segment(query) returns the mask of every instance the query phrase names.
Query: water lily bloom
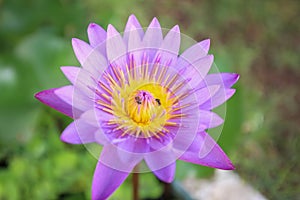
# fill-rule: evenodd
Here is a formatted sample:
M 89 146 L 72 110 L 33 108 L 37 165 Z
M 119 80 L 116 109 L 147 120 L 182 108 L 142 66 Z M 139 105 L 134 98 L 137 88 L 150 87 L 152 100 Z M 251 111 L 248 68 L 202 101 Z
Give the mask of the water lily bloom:
M 43 103 L 74 119 L 72 123 L 64 130 L 61 136 L 62 141 L 73 144 L 96 143 L 103 146 L 94 174 L 92 186 L 92 199 L 106 199 L 118 188 L 132 171 L 143 160 L 157 178 L 165 182 L 173 182 L 177 159 L 192 163 L 220 169 L 231 170 L 234 166 L 223 151 L 207 132 L 208 129 L 221 125 L 224 120 L 211 110 L 222 104 L 234 94 L 235 90 L 230 87 L 238 80 L 239 75 L 232 73 L 209 73 L 213 60 L 213 56 L 208 54 L 210 43 L 208 39 L 195 44 L 180 53 L 181 39 L 180 29 L 176 25 L 164 35 L 158 20 L 154 18 L 146 29 L 142 28 L 135 16 L 131 15 L 128 20 L 123 34 L 119 33 L 112 25 L 108 25 L 107 30 L 93 23 L 88 26 L 88 35 L 89 43 L 76 39 L 72 40 L 73 49 L 81 67 L 65 66 L 60 68 L 72 85 L 46 90 L 38 93 L 34 96 Z

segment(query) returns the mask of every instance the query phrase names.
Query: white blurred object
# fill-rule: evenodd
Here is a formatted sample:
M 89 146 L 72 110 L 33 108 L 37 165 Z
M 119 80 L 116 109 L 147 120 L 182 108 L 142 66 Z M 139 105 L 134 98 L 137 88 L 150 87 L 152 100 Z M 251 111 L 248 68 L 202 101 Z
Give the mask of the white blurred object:
M 12 85 L 13 84 L 16 82 L 16 74 L 15 70 L 11 67 L 2 67 L 1 65 L 0 70 L 0 84 Z
M 225 200 L 223 199 L 230 200 L 268 200 L 264 196 L 257 191 L 244 181 L 236 174 L 231 171 L 220 170 L 216 170 L 213 178 L 209 179 L 197 179 L 193 177 L 189 177 L 183 181 L 183 186 L 195 200 Z

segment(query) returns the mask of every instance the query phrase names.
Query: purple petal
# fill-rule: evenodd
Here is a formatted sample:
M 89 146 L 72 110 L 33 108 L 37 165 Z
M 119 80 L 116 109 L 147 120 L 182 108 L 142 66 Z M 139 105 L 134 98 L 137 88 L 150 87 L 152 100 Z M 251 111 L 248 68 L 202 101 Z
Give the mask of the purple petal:
M 75 83 L 80 70 L 82 69 L 78 67 L 68 66 L 62 66 L 61 69 L 64 74 L 69 81 L 74 85 Z
M 99 119 L 98 121 L 97 110 L 99 109 L 91 109 L 83 113 L 80 117 L 82 119 L 88 123 L 89 124 L 95 127 L 99 127 L 100 129 Z
M 194 62 L 202 58 L 207 55 L 209 47 L 210 41 L 208 38 L 207 40 L 205 40 L 195 44 L 187 49 L 179 56 L 177 64 L 177 68 L 180 69 L 184 68 L 188 66 Z
M 75 87 L 70 85 L 68 86 L 63 86 L 65 87 L 58 88 L 54 91 L 56 96 L 57 96 L 62 100 L 68 104 L 73 106 L 76 110 L 83 111 L 85 111 L 90 109 L 93 107 L 93 103 L 91 99 L 88 98 L 79 91 L 76 89 L 73 88 Z M 80 115 L 76 115 L 79 114 L 81 114 L 77 112 L 75 117 Z M 73 117 L 75 114 L 73 109 L 73 111 Z
M 115 117 L 111 114 L 104 111 L 100 109 L 95 109 L 95 113 L 98 121 L 104 122 L 108 122 L 110 120 L 114 118 Z
M 143 154 L 136 153 L 130 152 L 121 148 L 116 144 L 111 144 L 104 146 L 104 147 L 101 154 L 100 161 L 106 165 L 119 171 L 127 172 L 131 172 L 134 167 L 143 159 Z
M 93 49 L 90 45 L 83 41 L 75 38 L 73 38 L 72 41 L 73 48 L 76 56 L 82 66 L 86 71 L 90 72 L 93 76 L 93 77 L 98 78 L 108 66 L 106 58 L 96 49 Z
M 140 66 L 143 61 L 142 60 L 142 55 L 144 54 L 144 50 L 140 47 L 142 47 L 142 42 L 141 38 L 137 29 L 132 28 L 128 34 L 128 49 L 129 57 L 134 59 L 136 66 Z
M 110 142 L 108 138 L 104 133 L 102 129 L 98 129 L 95 133 L 95 142 L 97 142 L 99 144 L 104 146 L 105 145 L 109 144 Z
M 231 97 L 232 97 L 235 92 L 235 89 L 224 89 L 222 86 L 213 97 L 198 107 L 201 109 L 206 110 L 211 110 L 217 107 L 225 102 Z
M 176 162 L 173 163 L 161 169 L 153 171 L 153 172 L 157 178 L 164 182 L 169 183 L 171 183 L 174 179 L 174 177 L 176 169 Z
M 214 96 L 219 89 L 221 87 L 217 85 L 210 85 L 210 86 L 199 89 L 198 89 L 193 93 L 196 95 L 197 99 L 197 103 L 200 105 L 207 101 L 208 100 L 212 98 L 212 96 Z
M 215 113 L 210 111 L 200 110 L 199 115 L 200 115 L 200 119 L 199 123 L 202 130 L 216 127 L 220 125 L 225 121 Z
M 92 51 L 85 60 L 81 67 L 85 68 L 83 69 L 90 73 L 90 76 L 94 78 L 96 80 L 100 77 L 107 68 L 109 66 L 106 58 L 100 52 L 95 49 L 95 50 Z
M 109 23 L 107 30 L 107 42 L 106 40 L 107 48 L 107 56 L 110 63 L 113 63 L 119 66 L 125 66 L 126 62 L 126 53 L 127 48 L 119 32 L 110 24 Z
M 105 41 L 106 39 L 106 31 L 100 26 L 94 23 L 90 23 L 92 24 L 89 24 L 87 32 L 88 32 L 88 36 L 90 44 L 93 48 L 96 48 L 101 51 L 99 52 L 102 53 L 105 57 L 106 55 Z
M 162 32 L 161 27 L 157 18 L 154 18 L 147 29 L 145 35 L 143 39 L 143 45 L 146 50 L 147 48 L 146 52 L 147 52 L 150 59 L 150 63 L 152 61 L 157 50 L 161 45 L 163 40 L 163 36 Z
M 239 74 L 233 73 L 216 73 L 214 74 L 208 74 L 205 78 L 199 85 L 199 87 L 204 87 L 207 85 L 219 85 L 223 87 L 228 88 L 232 87 L 238 80 L 239 78 Z
M 117 146 L 123 150 L 134 153 L 145 153 L 149 152 L 149 145 L 147 143 L 147 139 L 143 138 L 138 138 L 130 136 L 129 136 L 125 139 L 127 140 L 123 140 L 116 144 Z
M 192 85 L 196 86 L 197 85 L 205 78 L 210 69 L 214 59 L 213 55 L 208 55 L 194 62 L 190 65 L 187 67 L 185 69 L 182 73 L 182 76 L 186 78 L 186 79 L 190 79 L 189 84 Z
M 94 74 L 92 74 L 86 70 L 82 69 L 83 70 L 79 70 L 77 76 L 75 84 L 74 83 L 75 90 L 79 91 L 83 94 L 84 94 L 90 99 L 94 99 L 96 94 L 95 92 L 97 88 L 98 84 L 99 83 L 95 80 L 98 80 L 93 77 Z
M 104 115 L 106 116 L 99 116 L 99 109 L 92 109 L 83 113 L 80 117 L 81 120 L 93 127 L 97 127 L 98 130 L 95 133 L 95 141 L 100 144 L 103 145 L 107 144 L 109 141 L 108 142 L 108 137 L 106 136 L 105 131 L 101 125 L 101 121 L 103 121 L 103 119 L 101 118 L 105 117 L 107 121 L 113 117 L 109 114 Z M 106 112 L 102 112 L 100 113 L 104 113 Z
M 144 158 L 147 165 L 151 171 L 158 171 L 158 174 L 160 171 L 158 170 L 160 170 L 167 167 L 171 165 L 175 162 L 177 158 L 175 154 L 172 151 L 172 144 L 169 145 L 162 149 L 145 154 Z M 170 179 L 172 176 L 170 176 L 170 175 L 172 171 L 167 175 Z
M 194 141 L 187 151 L 183 153 L 184 154 L 180 157 L 180 161 L 181 160 L 193 163 L 206 166 L 216 168 L 228 170 L 233 170 L 234 168 L 233 164 L 231 162 L 227 156 L 216 142 L 205 132 L 199 132 L 196 137 Z
M 176 133 L 176 131 L 172 131 L 172 129 L 176 129 L 173 127 L 168 127 L 168 129 L 170 132 L 174 133 L 172 134 L 167 134 L 163 136 L 165 137 L 155 138 L 156 137 L 150 138 L 148 146 L 149 145 L 151 149 L 152 150 L 157 151 L 165 147 L 171 143 L 173 142 L 174 136 L 174 135 L 173 134 Z
M 139 38 L 143 38 L 144 34 L 144 32 L 142 28 L 142 27 L 139 22 L 135 16 L 135 14 L 134 16 L 133 14 L 129 16 L 124 32 L 124 36 L 123 36 L 125 43 L 126 44 L 127 44 L 129 39 L 129 35 L 132 30 L 136 30 L 137 34 L 138 32 Z
M 83 41 L 79 39 L 75 38 L 72 39 L 72 44 L 74 52 L 77 58 L 81 65 L 83 65 L 86 59 L 93 50 L 93 49 L 90 45 Z
M 207 40 L 204 40 L 198 43 L 202 48 L 205 53 L 207 54 L 209 50 L 210 46 L 210 39 L 205 39 Z
M 59 89 L 60 88 L 54 88 L 52 89 L 46 90 L 39 92 L 35 94 L 35 98 L 36 98 L 43 103 L 68 116 L 73 118 L 73 112 L 71 104 L 68 103 L 64 101 L 55 94 L 55 91 Z
M 74 144 L 82 144 L 95 142 L 95 132 L 97 131 L 97 127 L 92 126 L 81 119 L 78 119 L 73 122 L 65 129 L 61 135 L 60 139 L 65 142 L 67 143 Z
M 168 65 L 172 65 L 172 63 L 176 62 L 177 59 L 180 46 L 180 39 L 181 41 L 180 34 L 180 30 L 178 24 L 171 29 L 165 37 L 159 49 L 156 54 L 157 58 L 159 55 L 160 59 L 160 63 L 165 66 Z
M 103 200 L 108 198 L 125 180 L 128 176 L 130 172 L 124 172 L 111 168 L 104 164 L 99 160 L 96 167 L 94 174 L 92 186 L 92 200 Z

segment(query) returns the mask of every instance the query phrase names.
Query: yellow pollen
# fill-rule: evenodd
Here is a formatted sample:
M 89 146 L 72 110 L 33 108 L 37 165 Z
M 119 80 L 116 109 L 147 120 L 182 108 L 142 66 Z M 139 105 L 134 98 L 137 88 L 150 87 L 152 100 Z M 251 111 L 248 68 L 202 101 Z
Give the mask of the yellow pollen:
M 153 121 L 152 119 L 156 117 L 159 113 L 162 110 L 160 106 L 161 106 L 160 99 L 155 99 L 152 95 L 152 94 L 147 91 L 143 90 L 139 90 L 135 93 L 133 93 L 132 97 L 129 97 L 129 101 L 127 110 L 129 115 L 131 119 L 140 125 L 147 125 Z

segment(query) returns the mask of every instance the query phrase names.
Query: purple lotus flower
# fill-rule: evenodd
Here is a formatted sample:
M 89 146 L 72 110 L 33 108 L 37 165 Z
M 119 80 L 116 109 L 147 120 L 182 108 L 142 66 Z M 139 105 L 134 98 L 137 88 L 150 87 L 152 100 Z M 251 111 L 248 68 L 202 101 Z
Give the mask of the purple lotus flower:
M 210 43 L 209 39 L 202 41 L 185 50 L 179 55 L 181 36 L 179 26 L 174 26 L 164 37 L 158 20 L 154 18 L 148 28 L 144 31 L 135 16 L 131 15 L 128 20 L 122 36 L 112 25 L 108 25 L 107 31 L 95 24 L 90 24 L 88 28 L 89 44 L 78 39 L 73 39 L 72 43 L 75 54 L 82 67 L 61 67 L 62 71 L 69 80 L 72 85 L 46 90 L 38 93 L 34 96 L 43 103 L 75 119 L 62 133 L 61 140 L 65 142 L 75 144 L 97 143 L 104 146 L 94 173 L 92 188 L 92 199 L 104 199 L 110 196 L 122 183 L 137 164 L 144 160 L 151 171 L 161 180 L 165 182 L 171 182 L 174 178 L 176 163 L 177 159 L 201 165 L 228 170 L 235 169 L 229 159 L 212 138 L 207 134 L 205 130 L 221 125 L 224 120 L 211 110 L 223 103 L 234 94 L 235 90 L 230 88 L 238 80 L 239 74 L 221 73 L 208 74 L 213 62 L 213 56 L 208 54 Z

